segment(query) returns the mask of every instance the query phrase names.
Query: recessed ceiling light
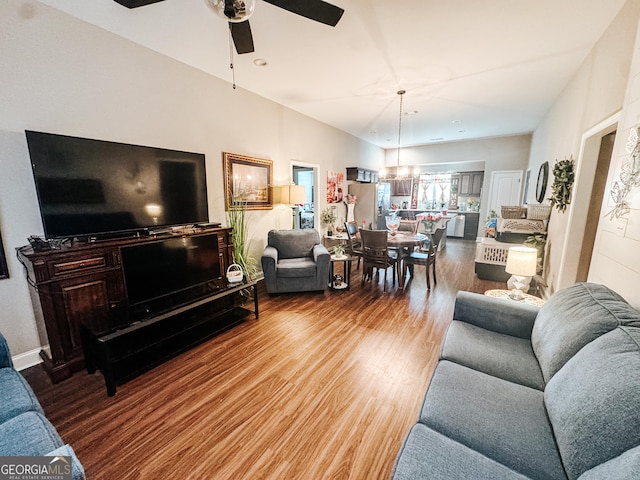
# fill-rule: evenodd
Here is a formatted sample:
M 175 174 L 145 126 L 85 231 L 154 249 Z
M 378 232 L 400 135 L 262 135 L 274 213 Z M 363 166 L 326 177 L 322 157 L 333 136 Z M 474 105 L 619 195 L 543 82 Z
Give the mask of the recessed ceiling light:
M 451 122 L 455 125 L 461 124 L 463 122 L 460 120 L 454 120 Z
M 253 60 L 254 65 L 261 67 L 263 67 L 267 65 L 267 61 L 266 60 L 261 58 L 256 58 L 258 59 Z

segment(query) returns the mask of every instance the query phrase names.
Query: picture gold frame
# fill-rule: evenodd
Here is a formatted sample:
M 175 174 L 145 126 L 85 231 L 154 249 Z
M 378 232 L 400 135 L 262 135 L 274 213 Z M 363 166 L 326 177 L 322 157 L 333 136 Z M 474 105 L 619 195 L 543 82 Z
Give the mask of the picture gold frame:
M 223 165 L 225 196 L 225 210 L 230 210 L 234 203 L 240 202 L 246 204 L 246 210 L 264 210 L 273 208 L 273 192 L 271 187 L 273 182 L 273 161 L 225 152 L 223 152 Z

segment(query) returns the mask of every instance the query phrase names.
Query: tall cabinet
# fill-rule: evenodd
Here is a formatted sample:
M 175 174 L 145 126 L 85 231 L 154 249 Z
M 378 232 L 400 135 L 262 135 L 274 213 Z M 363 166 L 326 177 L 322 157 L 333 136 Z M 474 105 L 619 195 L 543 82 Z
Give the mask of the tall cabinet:
M 29 246 L 19 248 L 18 253 L 26 268 L 30 285 L 36 291 L 32 298 L 40 304 L 33 310 L 42 312 L 42 318 L 48 339 L 49 349 L 40 352 L 44 367 L 54 383 L 69 377 L 74 372 L 83 368 L 84 362 L 79 325 L 90 322 L 97 330 L 106 330 L 129 324 L 128 302 L 121 257 L 121 247 L 155 241 L 157 237 L 151 236 L 102 241 L 94 243 L 73 242 L 55 250 L 36 252 Z M 206 231 L 179 232 L 180 236 L 202 234 L 217 236 L 220 268 L 220 272 L 225 272 L 232 259 L 231 235 L 233 230 L 227 228 L 213 228 Z

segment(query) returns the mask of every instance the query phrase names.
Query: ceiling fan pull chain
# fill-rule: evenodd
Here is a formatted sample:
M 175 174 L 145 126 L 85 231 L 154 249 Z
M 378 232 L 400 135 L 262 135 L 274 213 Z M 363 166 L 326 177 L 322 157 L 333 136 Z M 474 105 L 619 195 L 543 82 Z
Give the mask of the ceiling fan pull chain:
M 231 30 L 231 25 L 229 25 L 229 47 L 230 63 L 230 67 L 232 74 L 232 87 L 235 91 L 236 87 L 235 78 L 234 59 L 233 49 L 234 50 L 232 35 Z

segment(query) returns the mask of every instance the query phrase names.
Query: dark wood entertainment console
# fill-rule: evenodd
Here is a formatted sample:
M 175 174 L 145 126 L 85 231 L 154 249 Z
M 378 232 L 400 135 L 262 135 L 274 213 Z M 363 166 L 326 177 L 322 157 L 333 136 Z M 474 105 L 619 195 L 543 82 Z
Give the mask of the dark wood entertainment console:
M 29 282 L 36 294 L 31 296 L 41 309 L 51 352 L 41 351 L 44 367 L 54 383 L 63 380 L 84 367 L 83 343 L 94 354 L 88 354 L 87 364 L 88 370 L 99 368 L 104 372 L 109 394 L 115 393 L 115 382 L 127 379 L 239 322 L 251 312 L 240 307 L 237 298 L 243 286 L 227 284 L 225 273 L 232 260 L 232 228 L 187 228 L 157 236 L 139 236 L 92 242 L 73 241 L 65 243 L 58 249 L 36 252 L 29 246 L 18 249 L 18 255 L 26 267 Z M 174 304 L 169 305 L 161 312 L 155 312 L 148 318 L 134 317 L 130 309 L 122 261 L 122 249 L 131 246 L 147 244 L 171 238 L 191 238 L 201 236 L 217 236 L 220 278 L 207 285 L 208 290 L 197 298 L 187 299 L 177 296 Z M 258 316 L 257 291 L 254 281 L 244 287 L 253 289 L 255 302 L 253 313 Z M 108 352 L 110 360 L 128 358 L 120 363 L 105 362 L 104 352 Z

